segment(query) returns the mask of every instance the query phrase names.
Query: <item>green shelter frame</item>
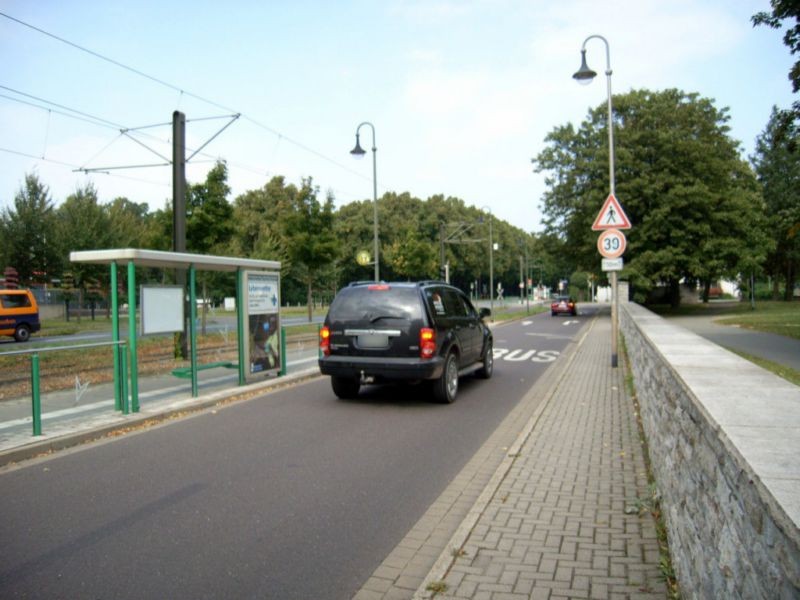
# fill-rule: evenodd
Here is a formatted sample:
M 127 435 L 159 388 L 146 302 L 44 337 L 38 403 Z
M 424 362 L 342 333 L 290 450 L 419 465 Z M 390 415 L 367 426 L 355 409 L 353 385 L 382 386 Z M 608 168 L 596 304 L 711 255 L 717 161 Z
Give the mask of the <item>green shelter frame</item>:
M 70 261 L 74 263 L 105 264 L 110 265 L 110 276 L 112 331 L 113 341 L 120 342 L 118 283 L 118 270 L 120 266 L 127 266 L 128 282 L 129 327 L 128 360 L 121 356 L 118 343 L 114 345 L 115 405 L 124 412 L 128 412 L 126 377 L 119 374 L 125 372 L 125 362 L 129 362 L 130 388 L 130 412 L 139 412 L 136 311 L 137 295 L 135 272 L 136 267 L 150 267 L 168 269 L 187 269 L 189 274 L 188 283 L 190 313 L 189 317 L 190 375 L 193 398 L 198 396 L 198 376 L 196 319 L 197 315 L 196 296 L 196 270 L 236 272 L 236 299 L 238 346 L 238 362 L 239 386 L 246 384 L 245 330 L 244 283 L 244 271 L 255 271 L 280 272 L 281 262 L 275 261 L 126 248 L 120 249 L 77 251 L 70 252 Z

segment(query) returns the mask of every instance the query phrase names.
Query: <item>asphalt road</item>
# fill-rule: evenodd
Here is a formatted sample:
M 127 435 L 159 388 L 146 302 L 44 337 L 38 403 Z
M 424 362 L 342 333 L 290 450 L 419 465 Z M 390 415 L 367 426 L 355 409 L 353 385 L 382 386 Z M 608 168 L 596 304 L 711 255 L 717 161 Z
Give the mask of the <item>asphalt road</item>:
M 588 320 L 585 316 L 552 318 L 546 314 L 495 328 L 495 374 L 489 382 L 464 377 L 454 405 L 430 404 L 422 387 L 367 388 L 357 401 L 338 401 L 324 378 L 104 442 L 0 472 L 0 598 L 270 598 L 291 599 L 350 598 L 423 513 Z
M 729 349 L 736 350 L 800 371 L 800 340 L 771 333 L 749 330 L 735 326 L 725 325 L 714 321 L 712 317 L 704 315 L 669 317 L 670 322 L 685 328 L 716 344 Z

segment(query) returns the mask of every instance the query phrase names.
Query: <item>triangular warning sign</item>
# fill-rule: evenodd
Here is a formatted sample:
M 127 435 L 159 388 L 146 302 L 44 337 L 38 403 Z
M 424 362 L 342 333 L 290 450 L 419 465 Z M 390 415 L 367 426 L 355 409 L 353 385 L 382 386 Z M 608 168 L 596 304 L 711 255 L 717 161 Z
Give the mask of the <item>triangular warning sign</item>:
M 629 220 L 615 196 L 611 193 L 606 200 L 592 226 L 592 231 L 597 231 L 609 229 L 630 229 L 631 225 Z

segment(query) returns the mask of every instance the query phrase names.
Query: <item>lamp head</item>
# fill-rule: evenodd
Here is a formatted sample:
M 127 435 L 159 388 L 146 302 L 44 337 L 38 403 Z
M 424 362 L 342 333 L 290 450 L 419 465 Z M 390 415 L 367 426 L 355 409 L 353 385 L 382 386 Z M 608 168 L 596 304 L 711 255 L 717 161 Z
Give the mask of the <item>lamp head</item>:
M 354 158 L 359 159 L 363 158 L 365 154 L 364 149 L 360 145 L 359 135 L 360 134 L 356 133 L 356 144 L 354 148 L 349 152 Z
M 582 56 L 581 61 L 581 65 L 578 71 L 574 73 L 572 77 L 582 85 L 588 85 L 598 73 L 589 68 L 586 62 L 586 50 L 582 48 L 581 53 Z

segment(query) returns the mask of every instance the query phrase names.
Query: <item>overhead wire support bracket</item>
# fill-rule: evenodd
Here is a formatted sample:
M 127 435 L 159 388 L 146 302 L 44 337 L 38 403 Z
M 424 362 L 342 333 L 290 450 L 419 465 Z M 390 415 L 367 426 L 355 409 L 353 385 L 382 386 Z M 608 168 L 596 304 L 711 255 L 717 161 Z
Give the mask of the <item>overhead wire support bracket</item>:
M 200 152 L 234 122 L 242 115 L 238 113 L 233 115 L 229 115 L 225 117 L 219 117 L 222 118 L 228 118 L 231 120 L 227 123 L 218 131 L 202 145 L 189 156 L 186 160 L 187 164 L 195 156 Z
M 148 146 L 129 133 L 139 130 L 162 126 L 166 124 L 157 124 L 131 128 L 124 128 L 120 129 L 120 135 L 124 136 L 133 141 L 165 161 L 164 163 L 145 164 L 121 166 L 99 167 L 90 168 L 82 167 L 73 170 L 73 172 L 94 173 L 94 172 L 105 173 L 111 170 L 157 167 L 168 166 L 172 164 L 172 160 L 164 156 Z M 188 162 L 200 152 L 226 129 L 242 115 L 238 113 L 236 114 L 196 119 L 193 121 L 208 120 L 226 118 L 231 119 L 227 123 L 194 152 L 185 162 Z
M 155 163 L 153 164 L 127 165 L 125 166 L 114 166 L 90 168 L 81 168 L 73 169 L 73 172 L 94 173 L 96 172 L 101 173 L 107 173 L 108 171 L 125 169 L 144 168 L 169 166 L 170 163 Z
M 170 159 L 162 155 L 139 140 L 132 136 L 128 134 L 128 130 L 120 130 L 121 134 L 130 139 L 141 146 L 167 162 L 166 164 L 171 164 Z

